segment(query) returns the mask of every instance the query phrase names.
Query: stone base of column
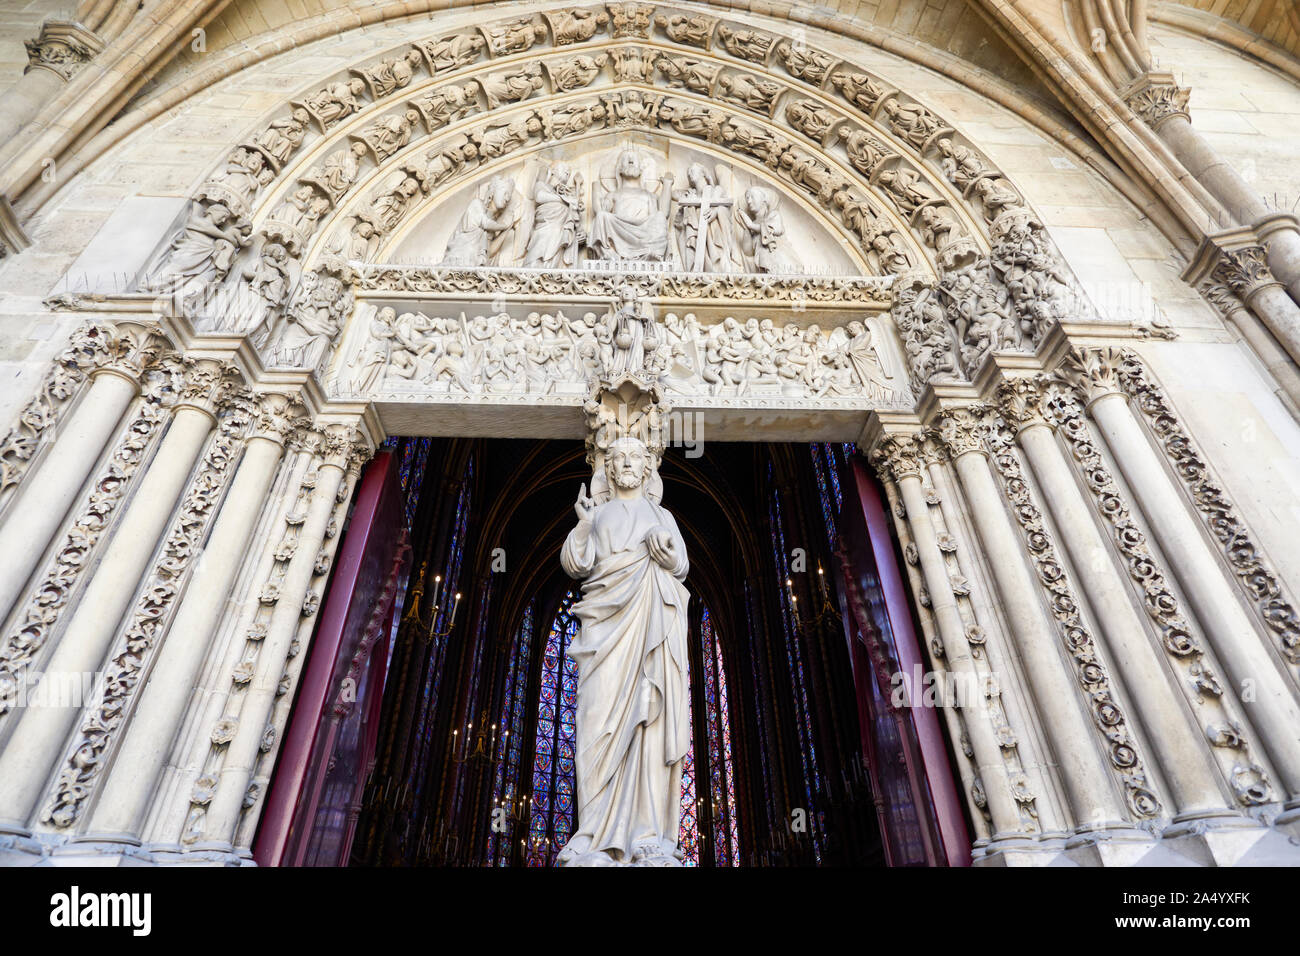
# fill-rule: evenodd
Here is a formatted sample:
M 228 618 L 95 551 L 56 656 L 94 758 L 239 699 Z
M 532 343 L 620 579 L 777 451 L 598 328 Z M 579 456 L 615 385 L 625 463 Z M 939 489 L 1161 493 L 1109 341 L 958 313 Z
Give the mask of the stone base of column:
M 1170 850 L 1190 860 L 1192 865 L 1206 867 L 1261 866 L 1300 866 L 1300 845 L 1293 843 L 1290 835 L 1280 829 L 1269 827 L 1247 818 L 1243 818 L 1239 826 L 1212 826 L 1196 833 L 1197 826 L 1189 825 L 1184 833 L 1165 837 L 1163 841 Z

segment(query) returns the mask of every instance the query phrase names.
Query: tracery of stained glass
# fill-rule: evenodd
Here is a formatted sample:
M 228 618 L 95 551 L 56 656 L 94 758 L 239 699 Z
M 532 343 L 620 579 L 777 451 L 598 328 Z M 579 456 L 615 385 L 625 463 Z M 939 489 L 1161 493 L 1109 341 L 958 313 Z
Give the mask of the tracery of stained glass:
M 698 802 L 696 794 L 694 751 L 694 733 L 684 761 L 681 790 L 680 813 L 679 846 L 683 854 L 683 863 L 687 866 L 695 866 L 699 865 Z M 688 693 L 688 726 L 694 727 L 693 703 Z
M 717 866 L 734 866 L 738 864 L 739 845 L 726 676 L 719 642 L 709 611 L 704 608 L 701 621 L 701 647 L 704 664 L 704 697 L 708 712 L 706 717 L 710 759 L 709 769 L 710 799 L 712 813 L 714 861 Z
M 821 837 L 820 816 L 814 794 L 821 790 L 817 767 L 816 750 L 812 732 L 811 711 L 809 706 L 801 647 L 797 637 L 793 609 L 788 591 L 783 586 L 781 593 L 783 632 L 787 654 L 795 684 L 795 707 L 797 714 L 796 726 L 801 739 L 800 756 L 803 772 L 805 793 L 815 858 L 820 862 L 821 852 Z M 789 552 L 786 546 L 784 526 L 778 488 L 772 485 L 769 501 L 772 543 L 777 562 L 779 579 L 783 582 L 790 578 Z M 769 485 L 772 481 L 772 466 L 769 462 L 768 473 Z
M 496 765 L 493 793 L 493 808 L 505 808 L 504 830 L 493 829 L 488 850 L 488 863 L 505 867 L 510 864 L 511 848 L 516 830 L 514 820 L 523 810 L 522 801 L 526 799 L 520 778 L 520 765 L 522 754 L 528 690 L 527 686 L 534 628 L 535 602 L 529 604 L 512 645 L 507 665 L 507 681 L 499 723 L 503 737 L 501 762 Z
M 580 623 L 570 610 L 577 596 L 571 589 L 565 596 L 547 637 L 542 663 L 532 783 L 533 787 L 531 817 L 524 857 L 528 866 L 550 866 L 572 833 L 575 817 L 575 749 L 577 664 L 566 655 L 567 648 L 580 629 Z
M 427 577 L 422 614 L 437 602 L 439 610 L 433 614 L 429 637 L 432 647 L 428 657 L 427 670 L 421 693 L 421 707 L 418 722 L 422 725 L 434 715 L 441 678 L 444 668 L 449 629 L 455 594 L 459 588 L 464 547 L 469 519 L 475 459 L 471 457 L 468 463 L 464 480 L 458 497 L 449 548 L 441 572 L 441 582 L 435 585 L 433 573 Z M 427 777 L 425 771 L 431 757 L 432 733 L 423 733 L 420 738 L 422 742 L 419 758 L 415 763 L 413 778 L 417 797 L 422 793 Z

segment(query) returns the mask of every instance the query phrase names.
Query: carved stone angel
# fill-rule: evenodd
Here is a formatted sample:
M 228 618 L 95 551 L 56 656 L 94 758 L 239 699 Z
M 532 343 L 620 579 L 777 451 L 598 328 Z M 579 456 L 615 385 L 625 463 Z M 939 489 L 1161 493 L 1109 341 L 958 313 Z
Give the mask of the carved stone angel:
M 193 204 L 184 227 L 174 236 L 164 257 L 156 268 L 141 284 L 148 291 L 171 292 L 179 296 L 185 296 L 220 282 L 228 276 L 237 255 L 250 241 L 251 223 L 241 217 L 237 217 L 222 203 Z
M 673 191 L 672 197 L 676 205 L 674 225 L 676 231 L 682 268 L 689 272 L 730 272 L 734 267 L 729 210 L 734 204 L 714 174 L 701 163 L 692 163 L 686 171 L 686 189 Z
M 521 215 L 521 201 L 512 178 L 507 176 L 496 176 L 483 186 L 469 203 L 447 245 L 442 264 L 473 267 L 503 264 L 502 259 L 510 254 L 516 225 Z
M 766 187 L 752 186 L 744 193 L 744 201 L 736 208 L 736 218 L 742 227 L 741 240 L 741 251 L 752 261 L 753 271 L 761 273 L 787 273 L 795 271 L 794 267 L 782 254 L 780 241 L 785 232 L 785 226 L 778 208 L 778 199 L 776 193 Z

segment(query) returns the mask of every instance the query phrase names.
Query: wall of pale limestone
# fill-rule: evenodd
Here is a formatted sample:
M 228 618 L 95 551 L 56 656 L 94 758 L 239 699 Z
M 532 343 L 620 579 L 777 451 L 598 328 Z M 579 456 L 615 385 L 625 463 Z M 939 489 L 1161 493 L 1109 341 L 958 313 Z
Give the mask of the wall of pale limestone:
M 1300 430 L 1276 399 L 1253 357 L 1228 334 L 1214 310 L 1177 278 L 1184 264 L 1158 230 L 1077 155 L 1047 138 L 1018 116 L 925 67 L 836 35 L 808 29 L 808 41 L 864 65 L 933 107 L 967 134 L 1014 180 L 1041 215 L 1066 259 L 1104 313 L 1120 318 L 1156 304 L 1181 335 L 1176 342 L 1140 345 L 1276 564 L 1300 588 Z M 208 88 L 131 134 L 74 179 L 27 225 L 34 247 L 0 264 L 0 383 L 0 421 L 10 421 L 79 319 L 46 310 L 43 299 L 62 289 L 118 291 L 163 240 L 187 197 L 238 140 L 294 94 L 318 89 L 320 78 L 433 29 L 426 16 L 412 24 L 394 23 L 350 33 L 278 55 Z M 1158 29 L 1151 40 L 1159 58 L 1193 86 L 1193 118 L 1223 153 L 1253 170 L 1262 192 L 1283 194 L 1298 187 L 1287 157 L 1295 154 L 1300 88 L 1209 43 Z M 29 7 L 19 4 L 19 14 L 0 27 L 0 56 L 9 65 L 13 37 L 35 34 Z M 447 32 L 482 20 L 484 11 L 440 14 L 436 31 Z M 541 5 L 511 4 L 512 13 Z

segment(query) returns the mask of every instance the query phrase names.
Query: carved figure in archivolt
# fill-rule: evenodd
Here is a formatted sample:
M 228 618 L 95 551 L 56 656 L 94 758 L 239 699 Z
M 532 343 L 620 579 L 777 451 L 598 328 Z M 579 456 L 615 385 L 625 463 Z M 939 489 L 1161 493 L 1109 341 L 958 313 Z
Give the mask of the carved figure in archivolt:
M 236 217 L 226 205 L 218 202 L 207 205 L 200 203 L 193 204 L 185 224 L 173 239 L 156 269 L 141 283 L 146 290 L 171 293 L 184 298 L 201 292 L 227 278 L 239 252 L 250 243 L 251 224 L 241 217 Z

